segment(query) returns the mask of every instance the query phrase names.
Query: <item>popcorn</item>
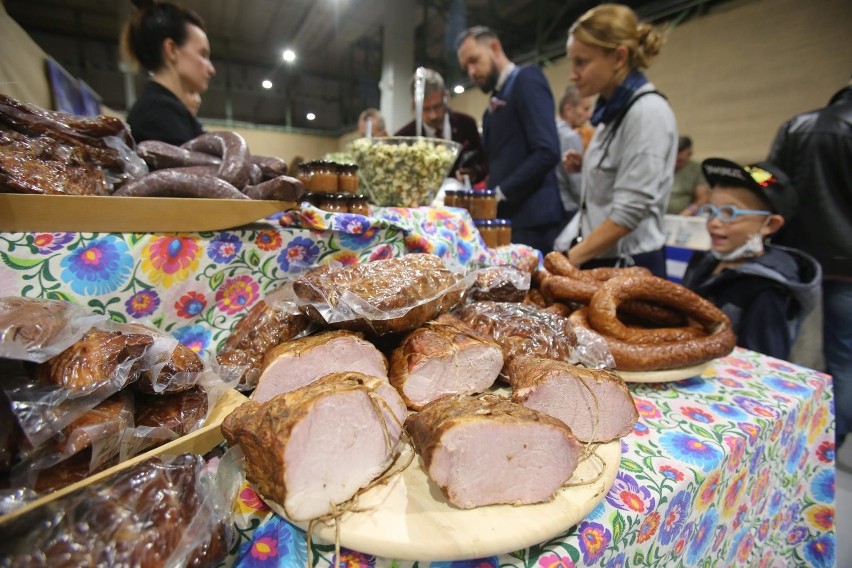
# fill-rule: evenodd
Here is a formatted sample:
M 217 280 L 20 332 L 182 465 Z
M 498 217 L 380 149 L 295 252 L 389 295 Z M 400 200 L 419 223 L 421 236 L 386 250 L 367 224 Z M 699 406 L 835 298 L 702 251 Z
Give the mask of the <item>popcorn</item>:
M 414 207 L 429 205 L 438 191 L 459 153 L 460 145 L 454 142 L 437 139 L 417 137 L 384 137 L 368 139 L 357 139 L 350 143 L 349 149 L 359 167 L 359 177 L 366 187 L 373 203 L 380 206 Z

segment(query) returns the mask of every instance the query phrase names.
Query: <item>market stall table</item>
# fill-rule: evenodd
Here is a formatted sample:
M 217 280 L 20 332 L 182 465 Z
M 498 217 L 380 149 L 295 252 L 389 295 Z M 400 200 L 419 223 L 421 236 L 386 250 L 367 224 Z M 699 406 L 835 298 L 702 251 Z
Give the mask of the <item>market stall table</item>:
M 584 520 L 536 546 L 493 557 L 454 563 L 453 566 L 546 568 L 580 566 L 833 566 L 835 562 L 834 504 L 834 425 L 831 380 L 827 375 L 738 348 L 729 356 L 716 361 L 700 376 L 672 383 L 656 383 L 630 386 L 641 418 L 630 435 L 623 439 L 621 467 L 605 500 Z M 236 566 L 306 566 L 307 558 L 305 533 L 271 512 L 249 485 L 244 486 L 235 503 L 235 530 L 239 539 L 228 560 Z M 412 562 L 374 557 L 343 548 L 338 559 L 341 566 L 447 566 L 451 563 Z M 334 544 L 313 542 L 312 555 L 315 567 L 335 565 Z
M 370 216 L 330 213 L 305 205 L 280 217 L 226 230 L 176 233 L 22 232 L 0 232 L 0 296 L 22 296 L 69 300 L 120 321 L 144 320 L 169 333 L 198 353 L 215 354 L 236 323 L 258 300 L 311 267 L 332 262 L 345 265 L 395 257 L 414 252 L 427 252 L 438 255 L 451 267 L 463 270 L 499 264 L 514 264 L 525 258 L 537 262 L 537 250 L 521 245 L 487 249 L 467 212 L 461 209 L 427 208 L 374 208 Z

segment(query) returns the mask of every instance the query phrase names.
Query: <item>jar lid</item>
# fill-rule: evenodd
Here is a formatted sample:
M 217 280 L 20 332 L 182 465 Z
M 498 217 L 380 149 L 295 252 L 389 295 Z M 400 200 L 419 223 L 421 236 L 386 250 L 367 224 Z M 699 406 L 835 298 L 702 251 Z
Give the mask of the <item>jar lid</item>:
M 484 227 L 490 227 L 494 226 L 494 220 L 490 219 L 476 219 L 475 218 L 474 223 L 477 228 Z
M 351 200 L 363 200 L 368 201 L 370 197 L 366 194 L 347 194 Z
M 485 189 L 483 190 L 471 190 L 474 197 L 496 197 L 496 189 Z
M 507 227 L 511 227 L 511 220 L 507 219 L 496 219 L 492 220 L 495 225 L 500 226 Z

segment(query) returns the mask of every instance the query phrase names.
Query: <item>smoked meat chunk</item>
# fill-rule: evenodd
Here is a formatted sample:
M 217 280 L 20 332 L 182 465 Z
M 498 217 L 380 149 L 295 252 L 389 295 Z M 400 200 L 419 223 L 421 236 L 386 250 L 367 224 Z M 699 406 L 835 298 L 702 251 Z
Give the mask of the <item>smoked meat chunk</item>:
M 494 504 L 529 504 L 547 501 L 570 479 L 578 463 L 581 447 L 569 428 L 561 421 L 494 395 L 475 397 L 460 395 L 441 398 L 425 406 L 419 413 L 411 415 L 406 423 L 406 430 L 423 461 L 427 474 L 452 505 L 465 509 Z
M 532 357 L 515 359 L 509 381 L 513 388 L 512 401 L 563 421 L 581 442 L 608 442 L 626 435 L 631 431 L 638 419 L 638 414 L 632 397 L 623 380 L 616 374 L 610 371 L 579 367 L 565 362 Z
M 382 474 L 397 456 L 405 408 L 402 399 L 386 381 L 358 373 L 339 373 L 327 376 L 299 390 L 279 395 L 264 403 L 248 401 L 233 411 L 223 422 L 222 431 L 230 445 L 239 444 L 244 451 L 246 476 L 262 496 L 282 506 L 288 518 L 295 521 L 307 521 L 333 513 L 333 505 L 344 503 Z

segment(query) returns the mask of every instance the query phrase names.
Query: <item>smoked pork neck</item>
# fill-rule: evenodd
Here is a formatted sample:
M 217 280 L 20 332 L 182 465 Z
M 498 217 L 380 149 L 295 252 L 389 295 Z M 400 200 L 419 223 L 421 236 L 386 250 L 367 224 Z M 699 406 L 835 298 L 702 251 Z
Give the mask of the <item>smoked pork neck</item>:
M 396 457 L 406 411 L 404 403 L 390 384 L 381 379 L 357 373 L 336 373 L 325 377 L 301 389 L 279 395 L 264 403 L 248 401 L 233 411 L 223 422 L 222 431 L 230 445 L 240 444 L 244 452 L 246 477 L 264 497 L 281 505 L 290 520 L 305 521 L 333 513 L 333 506 L 345 502 L 383 473 Z
M 624 382 L 618 375 L 610 371 L 584 368 L 560 361 L 529 357 L 514 359 L 509 376 L 509 381 L 513 388 L 512 401 L 563 421 L 581 442 L 608 442 L 626 435 L 630 432 L 638 419 L 638 413 L 631 395 Z
M 267 353 L 256 388 L 251 398 L 257 402 L 264 402 L 279 394 L 295 390 L 311 383 L 325 375 L 350 371 L 380 378 L 387 380 L 388 369 L 385 357 L 373 344 L 363 339 L 362 334 L 341 330 L 324 332 L 311 336 L 282 343 Z
M 454 316 L 444 315 L 409 334 L 391 356 L 390 382 L 396 387 L 411 410 L 418 410 L 431 401 L 449 394 L 475 394 L 484 392 L 493 385 L 503 365 L 503 355 L 500 346 L 478 333 Z
M 411 415 L 406 423 L 406 430 L 423 461 L 426 472 L 451 504 L 464 509 L 494 504 L 529 504 L 547 501 L 570 479 L 578 463 L 581 446 L 568 427 L 561 421 L 494 395 L 475 397 L 460 395 L 441 398 L 428 404 L 418 413 Z

